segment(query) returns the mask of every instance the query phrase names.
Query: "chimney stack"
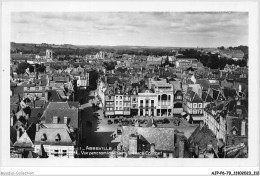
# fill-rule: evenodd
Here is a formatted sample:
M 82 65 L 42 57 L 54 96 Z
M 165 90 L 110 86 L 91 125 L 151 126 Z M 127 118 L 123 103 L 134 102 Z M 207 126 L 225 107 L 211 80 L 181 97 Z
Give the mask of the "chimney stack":
M 150 146 L 150 153 L 154 153 L 155 151 L 155 144 L 153 142 Z
M 19 140 L 20 136 L 20 130 L 18 128 L 17 133 L 17 142 Z
M 66 117 L 64 117 L 64 124 L 68 124 L 68 118 Z
M 57 116 L 53 116 L 53 123 L 56 124 L 58 123 L 58 117 Z
M 241 125 L 241 136 L 245 136 L 246 134 L 245 135 L 246 128 L 245 130 L 246 126 L 246 121 L 244 120 L 242 120 Z
M 11 120 L 10 124 L 11 128 L 13 125 L 13 120 L 14 122 L 13 117 L 13 116 L 9 119 Z
M 39 130 L 39 123 L 37 123 L 36 126 L 36 132 L 40 131 Z
M 129 141 L 129 154 L 137 154 L 138 140 L 138 139 L 137 135 L 132 134 L 131 136 L 130 134 Z
M 184 158 L 184 140 L 180 139 L 182 140 L 180 140 L 178 146 L 179 144 L 179 158 Z

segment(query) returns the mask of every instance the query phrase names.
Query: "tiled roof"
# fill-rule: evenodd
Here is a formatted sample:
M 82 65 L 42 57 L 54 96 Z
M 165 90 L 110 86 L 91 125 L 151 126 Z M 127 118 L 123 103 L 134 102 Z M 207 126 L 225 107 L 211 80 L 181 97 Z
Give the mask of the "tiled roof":
M 38 145 L 42 144 L 47 145 L 57 145 L 68 146 L 72 146 L 74 145 L 72 140 L 70 136 L 68 131 L 66 129 L 62 128 L 40 128 L 39 131 L 36 132 L 35 139 L 35 143 L 33 144 Z M 60 135 L 60 141 L 58 142 L 55 141 L 55 139 L 58 134 Z M 45 134 L 46 136 L 46 141 L 41 141 L 41 137 Z
M 70 121 L 70 125 L 74 128 L 78 128 L 78 109 L 46 109 L 44 113 L 42 121 L 43 120 L 45 120 L 45 123 L 53 123 L 53 117 L 56 116 L 60 119 L 59 120 L 58 123 L 63 124 L 64 124 L 64 117 L 67 117 Z
M 134 134 L 140 135 L 144 138 L 151 144 L 155 144 L 155 150 L 160 151 L 174 151 L 174 133 L 175 129 L 173 128 L 155 128 L 147 127 L 149 128 L 143 127 L 137 127 L 127 126 L 123 126 L 122 130 L 123 134 L 122 132 L 121 142 L 120 142 L 123 146 L 123 148 L 127 150 L 129 146 L 129 139 L 130 135 Z

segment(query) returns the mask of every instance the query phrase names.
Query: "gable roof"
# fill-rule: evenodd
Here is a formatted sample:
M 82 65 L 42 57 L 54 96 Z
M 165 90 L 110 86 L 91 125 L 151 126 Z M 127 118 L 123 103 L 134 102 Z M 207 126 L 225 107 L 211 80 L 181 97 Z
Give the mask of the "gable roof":
M 48 101 L 53 102 L 61 102 L 62 100 L 60 96 L 56 90 L 49 90 L 48 93 Z
M 202 94 L 202 100 L 205 102 L 213 102 L 214 100 L 209 94 L 209 93 L 203 91 Z
M 123 145 L 124 149 L 126 149 L 127 150 L 129 146 L 129 139 L 130 135 L 135 134 L 140 135 L 144 138 L 151 144 L 155 144 L 155 150 L 160 151 L 174 151 L 174 134 L 175 129 L 173 128 L 161 128 L 139 127 L 127 126 L 123 126 L 122 129 L 122 135 L 120 143 Z
M 203 101 L 198 95 L 197 93 L 191 90 L 190 90 L 184 95 L 186 96 L 191 99 L 189 100 L 192 102 L 202 103 Z
M 33 144 L 31 140 L 26 131 L 25 131 L 18 140 L 14 143 L 14 147 L 29 148 L 33 147 Z
M 31 110 L 31 114 L 28 120 L 28 124 L 31 125 L 29 124 L 36 123 L 38 119 L 39 121 L 41 117 L 42 116 L 45 109 L 43 108 L 32 108 Z M 38 117 L 38 114 L 40 114 L 40 117 Z

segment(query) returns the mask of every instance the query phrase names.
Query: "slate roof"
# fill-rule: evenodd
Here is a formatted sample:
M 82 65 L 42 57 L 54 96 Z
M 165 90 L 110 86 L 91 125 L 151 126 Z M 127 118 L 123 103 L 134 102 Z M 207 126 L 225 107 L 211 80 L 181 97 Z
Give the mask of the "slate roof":
M 184 95 L 188 97 L 189 98 L 191 98 L 191 100 L 189 101 L 193 102 L 202 103 L 203 101 L 198 95 L 197 93 L 191 90 L 190 90 Z
M 69 146 L 73 146 L 74 144 L 69 134 L 69 133 L 66 129 L 62 128 L 40 128 L 38 132 L 36 132 L 35 139 L 35 140 L 34 144 L 37 145 L 43 144 L 44 145 L 56 145 Z M 54 141 L 58 133 L 60 136 L 60 141 L 58 142 Z M 46 141 L 41 141 L 41 136 L 42 138 L 43 134 L 45 134 L 47 138 Z
M 228 98 L 228 97 L 233 98 L 235 98 L 237 95 L 237 93 L 235 89 L 229 88 L 224 88 L 223 92 L 225 97 Z
M 122 83 L 121 80 L 117 77 L 107 77 L 107 83 L 110 84 L 114 84 L 117 80 L 118 83 Z
M 46 109 L 43 116 L 42 120 L 45 120 L 45 123 L 53 123 L 53 118 L 54 116 L 58 116 L 59 121 L 57 122 L 60 124 L 64 124 L 64 117 L 67 117 L 70 121 L 70 125 L 74 128 L 78 128 L 78 109 Z
M 202 100 L 205 102 L 213 102 L 214 100 L 208 93 L 203 91 L 202 94 Z
M 173 128 L 159 128 L 143 127 L 123 126 L 122 129 L 122 133 L 121 142 L 120 142 L 123 146 L 123 147 L 126 151 L 129 147 L 129 139 L 130 135 L 135 134 L 139 135 L 140 134 L 144 138 L 151 144 L 155 144 L 155 150 L 160 151 L 174 151 L 174 133 L 175 129 Z
M 74 108 L 79 108 L 80 104 L 78 101 L 72 102 L 74 101 L 67 101 L 67 102 L 70 107 L 71 108 L 76 107 Z
M 189 141 L 193 143 L 198 144 L 198 145 L 201 150 L 202 151 L 206 150 L 208 144 L 212 144 L 214 149 L 216 150 L 217 148 L 217 139 L 216 139 L 214 134 L 208 127 L 204 125 L 201 129 L 199 125 L 197 128 L 192 134 L 189 139 Z
M 38 119 L 39 121 L 41 117 L 42 116 L 45 109 L 43 108 L 32 108 L 31 110 L 31 114 L 28 120 L 28 124 L 31 125 L 29 124 L 36 123 Z M 38 114 L 42 115 L 38 118 Z
M 10 139 L 13 145 L 16 141 L 17 139 L 17 132 L 14 128 L 10 128 Z
M 49 90 L 48 93 L 48 101 L 53 102 L 58 102 L 62 101 L 61 98 L 56 90 Z

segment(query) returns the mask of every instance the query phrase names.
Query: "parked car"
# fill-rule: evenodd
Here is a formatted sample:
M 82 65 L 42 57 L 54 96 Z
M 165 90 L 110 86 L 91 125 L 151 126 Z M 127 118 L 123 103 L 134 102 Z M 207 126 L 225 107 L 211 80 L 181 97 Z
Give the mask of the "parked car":
M 168 124 L 170 123 L 169 119 L 165 118 L 163 119 L 163 123 Z
M 114 124 L 120 123 L 119 122 L 119 120 L 118 119 L 114 119 Z
M 119 129 L 117 129 L 117 135 L 121 135 L 122 133 L 123 132 Z
M 122 121 L 122 125 L 128 125 L 130 123 L 127 121 Z
M 108 124 L 112 124 L 114 123 L 110 120 L 108 120 Z

